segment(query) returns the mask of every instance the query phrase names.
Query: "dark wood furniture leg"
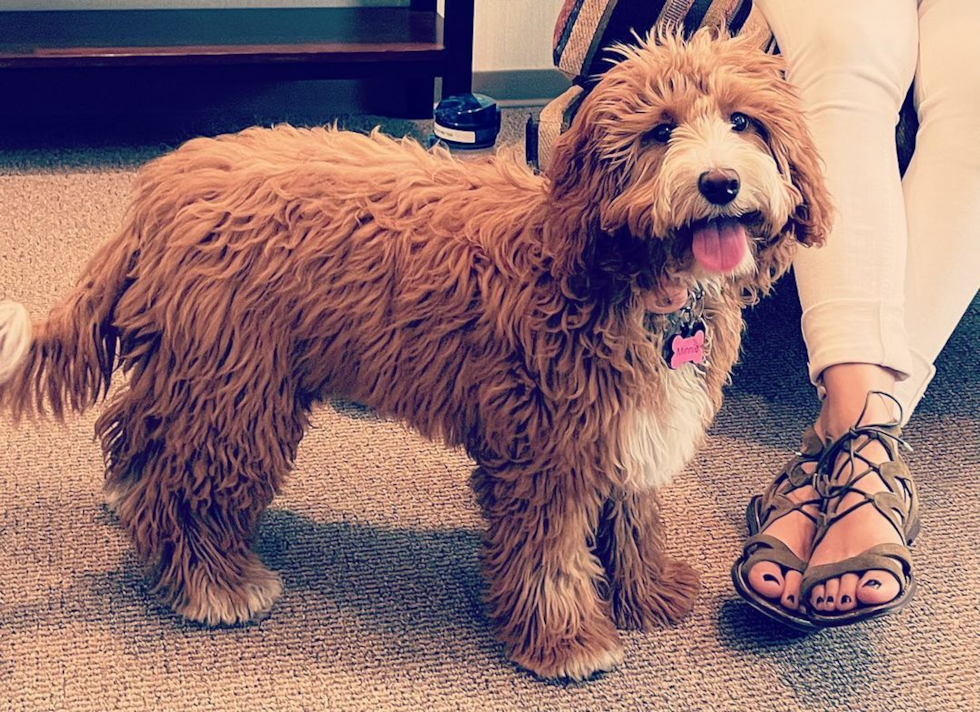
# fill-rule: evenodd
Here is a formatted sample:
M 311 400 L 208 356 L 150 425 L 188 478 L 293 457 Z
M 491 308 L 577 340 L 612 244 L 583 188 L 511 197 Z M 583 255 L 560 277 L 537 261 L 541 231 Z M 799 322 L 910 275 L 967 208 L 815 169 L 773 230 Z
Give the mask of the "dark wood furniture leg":
M 472 87 L 473 42 L 474 34 L 474 0 L 445 0 L 444 42 L 448 53 L 447 64 L 443 77 L 443 96 L 470 92 Z

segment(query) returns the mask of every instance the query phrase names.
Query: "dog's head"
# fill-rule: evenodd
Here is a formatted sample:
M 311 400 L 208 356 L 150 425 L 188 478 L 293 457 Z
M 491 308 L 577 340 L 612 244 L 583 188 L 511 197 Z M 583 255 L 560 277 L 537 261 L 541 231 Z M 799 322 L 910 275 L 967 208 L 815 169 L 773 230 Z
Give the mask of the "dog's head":
M 717 279 L 734 285 L 747 303 L 764 293 L 789 266 L 796 243 L 821 244 L 830 226 L 829 200 L 814 145 L 806 128 L 797 96 L 785 78 L 782 62 L 744 39 L 719 39 L 703 30 L 686 42 L 671 35 L 612 50 L 621 59 L 605 73 L 587 96 L 568 131 L 559 138 L 548 174 L 556 212 L 570 222 L 551 236 L 565 245 L 550 244 L 559 273 L 594 269 L 589 260 L 608 252 L 625 252 L 648 264 L 640 266 L 620 259 L 617 269 L 626 269 L 640 289 L 654 289 L 665 282 L 688 284 Z

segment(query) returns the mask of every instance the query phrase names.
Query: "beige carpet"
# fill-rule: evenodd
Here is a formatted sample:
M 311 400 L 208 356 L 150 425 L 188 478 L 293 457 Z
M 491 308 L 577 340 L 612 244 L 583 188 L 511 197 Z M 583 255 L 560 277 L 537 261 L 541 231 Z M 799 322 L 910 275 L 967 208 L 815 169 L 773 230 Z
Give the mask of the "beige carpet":
M 910 460 L 922 491 L 924 528 L 914 549 L 920 588 L 912 608 L 889 619 L 808 637 L 787 632 L 755 614 L 733 594 L 728 569 L 743 540 L 743 506 L 791 452 L 816 403 L 804 382 L 804 361 L 793 285 L 784 282 L 780 294 L 751 313 L 746 353 L 707 447 L 665 496 L 673 550 L 703 572 L 704 592 L 692 616 L 677 627 L 650 634 L 626 634 L 627 663 L 618 671 L 584 684 L 543 683 L 505 662 L 483 615 L 476 555 L 481 523 L 466 485 L 470 464 L 461 452 L 449 452 L 353 406 L 323 407 L 302 446 L 296 473 L 260 528 L 257 547 L 267 564 L 282 572 L 286 593 L 267 621 L 240 629 L 210 630 L 186 624 L 149 597 L 129 543 L 101 504 L 101 454 L 92 440 L 94 412 L 72 419 L 65 428 L 43 424 L 14 430 L 0 418 L 0 710 L 683 710 L 979 710 L 980 698 L 980 375 L 976 353 L 980 324 L 976 303 L 943 355 L 939 376 L 906 434 L 917 450 Z M 114 230 L 122 216 L 135 166 L 161 149 L 156 146 L 50 150 L 21 146 L 0 151 L 0 294 L 19 299 L 39 318 L 69 286 L 96 245 Z

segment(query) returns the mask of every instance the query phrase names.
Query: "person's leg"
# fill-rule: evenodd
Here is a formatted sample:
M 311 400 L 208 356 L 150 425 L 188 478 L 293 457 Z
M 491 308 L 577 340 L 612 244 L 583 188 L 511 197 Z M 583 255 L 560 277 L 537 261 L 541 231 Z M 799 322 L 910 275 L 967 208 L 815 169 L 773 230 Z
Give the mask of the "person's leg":
M 915 99 L 921 122 L 914 156 L 903 183 L 908 225 L 908 263 L 906 279 L 906 322 L 912 365 L 908 378 L 896 384 L 895 391 L 907 421 L 934 372 L 933 363 L 978 289 L 977 266 L 980 262 L 980 150 L 974 138 L 980 122 L 980 57 L 975 40 L 980 28 L 980 6 L 970 0 L 920 0 L 919 5 L 919 48 L 915 82 Z M 900 538 L 871 507 L 854 511 L 829 530 L 827 539 L 812 551 L 811 566 L 842 560 L 861 551 L 866 545 L 890 542 L 900 543 Z M 898 595 L 901 587 L 896 578 L 879 571 L 856 571 L 815 589 L 810 603 L 822 611 L 846 611 L 862 604 L 884 603 Z M 877 475 L 861 479 L 859 488 L 872 494 L 885 488 Z M 858 492 L 844 497 L 838 511 L 846 511 L 863 499 Z M 829 369 L 823 377 L 830 394 Z M 887 459 L 879 445 L 877 456 Z
M 903 181 L 909 235 L 906 289 L 906 324 L 913 356 L 913 368 L 910 378 L 897 385 L 896 392 L 908 419 L 934 373 L 933 363 L 980 287 L 980 65 L 977 38 L 980 31 L 980 4 L 973 0 L 921 0 L 919 5 L 920 53 L 914 84 L 916 105 L 920 121 L 915 153 Z
M 802 0 L 757 0 L 772 28 L 788 66 L 789 78 L 799 89 L 814 139 L 826 166 L 826 175 L 837 213 L 835 228 L 823 249 L 801 251 L 793 265 L 804 311 L 802 326 L 809 353 L 811 380 L 827 389 L 817 429 L 826 438 L 842 433 L 858 419 L 869 390 L 893 391 L 895 379 L 911 372 L 912 364 L 904 328 L 903 297 L 907 232 L 903 197 L 897 163 L 894 131 L 898 112 L 910 84 L 916 63 L 917 23 L 915 0 L 828 0 L 817 4 Z M 749 574 L 750 584 L 761 593 L 793 609 L 799 600 L 799 576 L 785 577 L 775 564 L 759 563 Z M 805 516 L 797 513 L 776 521 L 765 532 L 782 540 L 801 558 L 807 559 L 814 526 Z M 867 418 L 876 418 L 886 403 L 874 401 Z M 813 496 L 812 488 L 801 488 L 793 495 L 805 500 Z M 833 551 L 834 537 L 824 539 L 828 554 Z M 881 540 L 870 535 L 868 547 Z

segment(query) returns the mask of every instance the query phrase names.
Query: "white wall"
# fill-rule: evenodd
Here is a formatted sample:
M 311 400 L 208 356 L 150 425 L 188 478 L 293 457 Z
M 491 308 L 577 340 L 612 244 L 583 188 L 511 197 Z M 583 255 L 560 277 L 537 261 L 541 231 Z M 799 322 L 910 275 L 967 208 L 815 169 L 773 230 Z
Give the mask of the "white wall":
M 547 69 L 553 67 L 551 55 L 552 33 L 562 0 L 475 0 L 474 72 L 530 69 Z M 0 10 L 58 10 L 220 7 L 281 7 L 300 6 L 313 7 L 391 5 L 407 5 L 409 0 L 0 0 Z M 440 0 L 440 9 L 445 1 Z
M 554 27 L 563 0 L 475 0 L 474 71 L 491 71 L 553 68 L 551 47 Z

